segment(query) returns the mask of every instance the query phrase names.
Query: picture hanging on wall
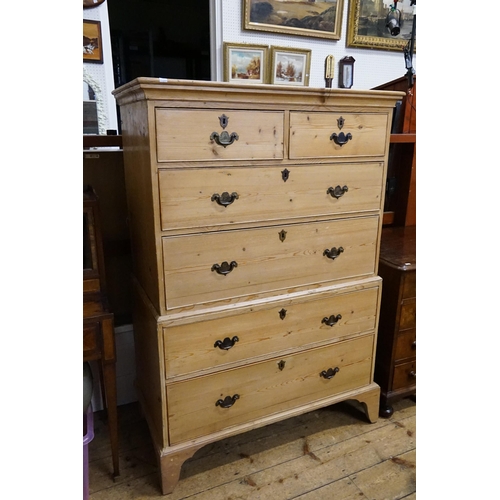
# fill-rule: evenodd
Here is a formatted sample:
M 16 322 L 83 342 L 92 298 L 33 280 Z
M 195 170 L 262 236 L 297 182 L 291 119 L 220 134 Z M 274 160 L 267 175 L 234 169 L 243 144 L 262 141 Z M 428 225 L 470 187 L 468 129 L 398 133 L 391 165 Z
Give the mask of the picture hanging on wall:
M 390 13 L 397 15 L 400 30 L 398 35 L 393 37 L 386 26 L 391 9 L 394 5 L 394 1 L 382 0 L 375 2 L 371 0 L 351 0 L 349 4 L 347 46 L 352 47 L 374 49 L 401 51 L 407 44 L 411 37 L 413 22 L 413 8 L 410 0 L 398 0 L 397 5 L 397 10 L 400 13 Z
M 255 45 L 224 42 L 223 46 L 224 60 L 223 59 L 224 81 L 229 82 L 245 84 L 251 84 L 268 83 L 268 53 L 269 47 L 264 45 Z
M 100 21 L 88 20 L 83 20 L 83 61 L 90 63 L 103 63 L 102 42 L 101 29 L 101 25 Z
M 324 38 L 336 40 L 340 39 L 344 0 L 309 1 L 305 0 L 243 0 L 243 25 L 244 29 L 311 37 Z
M 304 86 L 309 86 L 309 78 L 311 54 L 311 50 L 299 49 L 280 47 L 271 47 L 271 69 L 270 73 L 271 77 L 271 83 L 283 85 Z

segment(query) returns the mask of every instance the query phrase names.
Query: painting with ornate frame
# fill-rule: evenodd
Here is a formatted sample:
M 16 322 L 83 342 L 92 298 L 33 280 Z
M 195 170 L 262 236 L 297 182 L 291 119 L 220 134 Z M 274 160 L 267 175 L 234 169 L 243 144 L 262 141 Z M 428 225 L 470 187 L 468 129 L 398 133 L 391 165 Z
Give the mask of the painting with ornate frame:
M 248 84 L 260 84 L 269 82 L 268 75 L 268 55 L 269 47 L 266 45 L 256 45 L 252 44 L 224 42 L 223 47 L 223 65 L 224 81 L 233 83 Z
M 394 1 L 384 0 L 351 0 L 349 4 L 347 46 L 349 47 L 401 51 L 407 45 L 411 35 L 413 20 L 413 8 L 410 4 L 410 0 L 398 0 L 397 5 L 397 9 L 401 11 L 400 35 L 395 36 L 391 36 L 385 25 L 390 6 L 394 5 Z
M 268 32 L 339 40 L 341 35 L 341 30 L 344 0 L 307 1 L 303 0 L 243 0 L 243 28 L 249 30 L 264 31 Z
M 297 86 L 309 86 L 309 79 L 311 55 L 311 50 L 286 47 L 279 47 L 273 46 L 271 49 L 270 62 L 271 60 L 270 77 L 270 82 L 273 84 Z
M 83 20 L 83 61 L 90 63 L 103 63 L 102 40 L 101 29 L 101 25 L 100 21 L 90 20 Z

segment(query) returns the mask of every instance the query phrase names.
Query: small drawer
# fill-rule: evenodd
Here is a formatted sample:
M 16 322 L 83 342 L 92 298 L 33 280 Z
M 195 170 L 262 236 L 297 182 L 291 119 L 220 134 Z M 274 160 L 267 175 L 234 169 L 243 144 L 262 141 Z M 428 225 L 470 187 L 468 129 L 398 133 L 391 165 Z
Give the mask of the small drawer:
M 402 304 L 400 308 L 400 312 L 399 331 L 406 330 L 412 328 L 416 328 L 416 298 L 412 299 L 405 299 Z
M 284 113 L 272 111 L 257 111 L 222 109 L 170 109 L 156 108 L 157 162 L 182 161 L 205 161 L 268 159 L 282 159 L 284 155 L 283 133 Z M 223 116 L 227 118 L 227 123 L 220 123 Z
M 167 169 L 159 171 L 161 221 L 162 230 L 211 227 L 259 221 L 273 221 L 293 218 L 378 210 L 381 204 L 383 163 L 358 163 L 330 165 L 247 168 L 202 169 Z
M 395 359 L 397 361 L 408 358 L 416 358 L 416 330 L 410 330 L 403 333 L 398 334 L 396 338 L 396 342 Z
M 293 224 L 281 226 L 163 238 L 164 278 L 167 309 L 223 300 L 255 294 L 289 290 L 294 287 L 313 286 L 342 279 L 366 277 L 374 274 L 377 236 L 379 225 L 378 216 L 301 224 Z
M 370 332 L 375 328 L 375 323 L 379 286 L 363 290 L 341 294 L 331 294 L 285 301 L 237 315 L 172 327 L 163 327 L 163 338 L 166 378 L 191 373 L 205 369 L 214 368 L 289 349 L 299 348 L 310 344 L 332 340 L 352 335 Z
M 404 364 L 396 365 L 394 369 L 393 384 L 393 390 L 397 390 L 417 385 L 416 384 L 416 361 L 412 361 Z
M 416 298 L 416 271 L 409 271 L 404 273 L 404 280 L 402 294 L 402 298 L 405 299 L 412 298 Z
M 261 417 L 300 406 L 350 390 L 368 385 L 371 378 L 373 334 L 330 346 L 303 352 L 295 355 L 279 357 L 267 361 L 177 383 L 167 384 L 168 412 L 168 426 L 171 445 L 216 432 L 232 426 L 256 420 Z M 321 376 L 323 371 L 327 377 L 333 374 L 332 378 Z
M 289 155 L 290 159 L 309 158 L 346 157 L 381 156 L 386 153 L 388 115 L 382 114 L 358 113 L 360 114 L 319 112 L 290 112 L 290 138 Z

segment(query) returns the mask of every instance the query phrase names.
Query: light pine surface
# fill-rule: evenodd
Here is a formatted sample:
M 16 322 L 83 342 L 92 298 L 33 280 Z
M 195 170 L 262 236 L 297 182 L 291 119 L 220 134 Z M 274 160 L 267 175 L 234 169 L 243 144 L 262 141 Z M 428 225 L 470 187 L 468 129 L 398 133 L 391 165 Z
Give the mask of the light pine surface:
M 259 499 L 288 500 L 298 498 L 302 500 L 412 500 L 416 499 L 416 402 L 407 398 L 394 404 L 394 414 L 388 419 L 379 419 L 373 424 L 368 423 L 361 405 L 354 401 L 347 401 L 212 443 L 202 448 L 183 464 L 180 479 L 172 494 L 164 496 L 160 491 L 155 453 L 148 429 L 136 403 L 119 406 L 121 475 L 112 481 L 111 453 L 103 411 L 95 414 L 95 438 L 89 445 L 90 500 L 146 500 L 157 499 L 180 500 L 184 499 L 201 500 Z

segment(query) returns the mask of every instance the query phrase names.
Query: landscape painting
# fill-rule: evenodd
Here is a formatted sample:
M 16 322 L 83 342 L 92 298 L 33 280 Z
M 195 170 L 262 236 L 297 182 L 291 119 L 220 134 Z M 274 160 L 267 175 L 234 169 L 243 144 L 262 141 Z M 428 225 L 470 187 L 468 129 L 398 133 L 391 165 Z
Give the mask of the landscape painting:
M 273 47 L 271 49 L 272 70 L 271 83 L 284 85 L 309 86 L 310 56 L 312 51 L 308 50 Z
M 327 38 L 336 40 L 340 39 L 343 8 L 343 0 L 325 0 L 321 1 L 311 0 L 243 0 L 244 14 L 244 29 L 273 32 L 312 37 Z
M 268 46 L 260 45 L 236 44 L 224 42 L 224 81 L 229 82 L 235 82 L 245 84 L 268 83 L 267 70 L 268 63 L 267 58 L 268 50 Z

